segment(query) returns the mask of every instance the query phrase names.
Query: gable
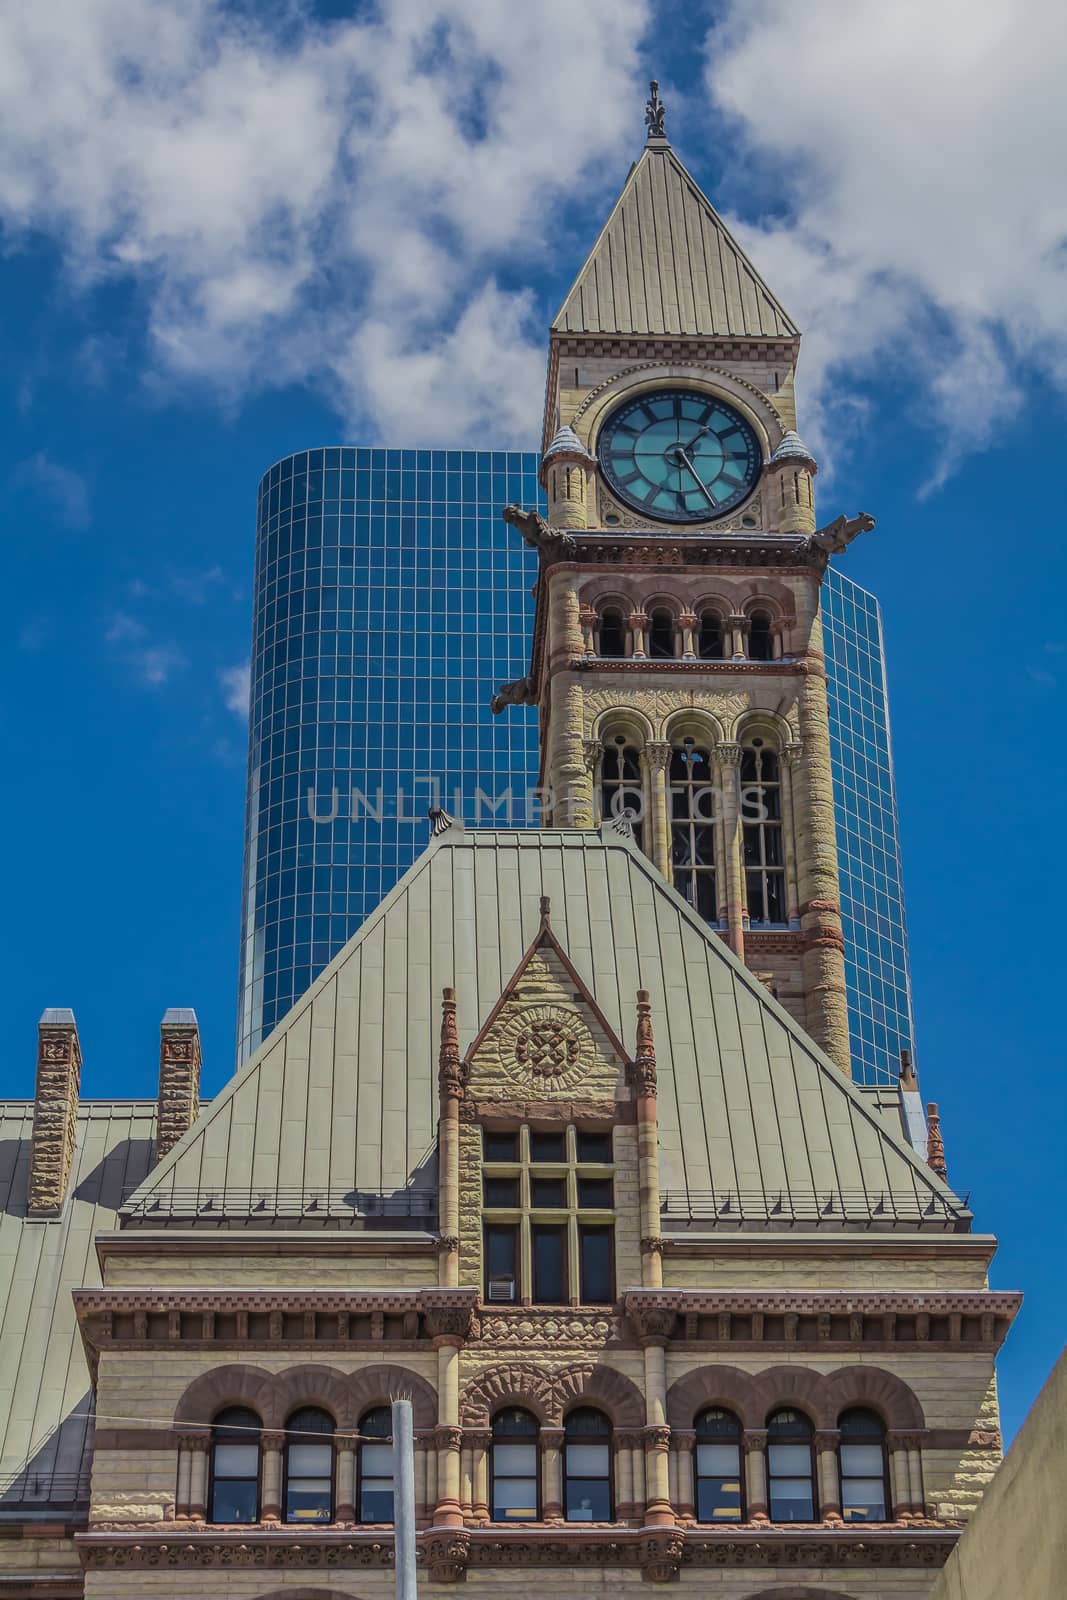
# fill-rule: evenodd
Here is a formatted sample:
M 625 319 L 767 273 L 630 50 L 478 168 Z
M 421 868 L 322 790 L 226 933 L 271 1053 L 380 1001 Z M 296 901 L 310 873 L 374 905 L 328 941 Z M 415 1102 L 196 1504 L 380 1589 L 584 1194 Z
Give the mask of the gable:
M 633 1052 L 636 990 L 649 989 L 657 1042 L 660 1164 L 668 1218 L 699 1219 L 702 1228 L 754 1223 L 781 1226 L 968 1227 L 969 1213 L 751 974 L 631 844 L 618 836 L 581 830 L 450 830 L 436 840 L 136 1194 L 134 1206 L 148 1222 L 278 1215 L 293 1222 L 351 1218 L 355 1206 L 386 1196 L 394 1206 L 435 1194 L 438 1024 L 442 989 L 455 987 L 460 1039 L 477 1038 L 539 928 L 541 896 L 551 898 L 553 931 L 624 1053 Z
M 620 196 L 554 321 L 553 332 L 667 335 L 739 336 L 796 339 L 799 330 L 768 288 L 708 200 L 669 147 L 646 149 L 633 169 Z

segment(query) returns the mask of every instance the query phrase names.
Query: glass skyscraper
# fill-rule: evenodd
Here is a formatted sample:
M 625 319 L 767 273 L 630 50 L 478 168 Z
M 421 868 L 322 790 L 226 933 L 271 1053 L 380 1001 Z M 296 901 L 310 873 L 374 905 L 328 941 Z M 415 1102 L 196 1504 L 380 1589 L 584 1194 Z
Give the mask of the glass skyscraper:
M 244 1060 L 268 1034 L 425 846 L 429 806 L 438 804 L 473 825 L 536 825 L 537 719 L 532 707 L 493 717 L 488 701 L 497 684 L 526 673 L 537 557 L 500 518 L 505 503 L 542 504 L 536 453 L 328 448 L 296 453 L 273 466 L 261 480 L 258 503 L 238 1051 Z M 901 1048 L 910 1046 L 909 985 L 880 625 L 874 597 L 831 570 L 823 594 L 851 1031 L 859 1081 L 894 1082 Z

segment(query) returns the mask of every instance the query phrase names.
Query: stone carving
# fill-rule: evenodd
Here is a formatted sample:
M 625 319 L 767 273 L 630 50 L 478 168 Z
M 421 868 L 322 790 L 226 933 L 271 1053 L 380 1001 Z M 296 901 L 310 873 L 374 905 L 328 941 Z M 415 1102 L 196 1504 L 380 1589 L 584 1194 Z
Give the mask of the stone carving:
M 456 1010 L 455 990 L 449 987 L 443 991 L 439 1055 L 439 1090 L 442 1101 L 448 1098 L 461 1096 L 465 1086 L 466 1074 L 460 1059 Z
M 528 676 L 517 680 L 512 680 L 504 683 L 492 698 L 490 704 L 492 713 L 498 714 L 511 705 L 531 705 L 537 703 L 536 686 Z
M 843 514 L 809 537 L 812 547 L 831 553 L 843 553 L 852 540 L 860 534 L 874 529 L 875 523 L 874 517 L 866 513 L 861 513 L 851 520 Z
M 631 1069 L 631 1078 L 638 1098 L 655 1098 L 657 1094 L 657 1068 L 649 992 L 641 988 L 637 997 L 637 1025 L 635 1054 Z
M 640 1563 L 646 1578 L 653 1582 L 670 1582 L 678 1576 L 685 1551 L 685 1539 L 681 1530 L 665 1528 L 646 1535 L 641 1542 Z
M 474 1335 L 487 1343 L 528 1345 L 553 1344 L 602 1345 L 619 1336 L 617 1319 L 601 1313 L 563 1312 L 542 1312 L 530 1307 L 520 1311 L 479 1314 Z
M 738 693 L 693 689 L 659 690 L 621 685 L 613 688 L 592 690 L 582 697 L 587 730 L 591 737 L 595 721 L 603 712 L 632 709 L 643 712 L 656 728 L 658 739 L 669 718 L 684 710 L 702 711 L 715 721 L 710 734 L 716 742 L 736 720 L 752 709 L 749 697 Z
M 498 1050 L 501 1069 L 509 1076 L 534 1087 L 555 1089 L 568 1088 L 577 1083 L 593 1064 L 595 1055 L 593 1039 L 583 1020 L 573 1012 L 552 1004 L 542 1004 L 524 1008 L 509 1018 L 500 1031 Z
M 433 1531 L 419 1540 L 418 1554 L 427 1569 L 431 1581 L 438 1583 L 451 1583 L 460 1581 L 465 1575 L 470 1556 L 471 1539 L 469 1533 L 462 1529 Z
M 934 1173 L 943 1183 L 947 1183 L 947 1168 L 938 1105 L 930 1102 L 927 1106 L 928 1133 L 927 1146 L 927 1164 Z
M 665 131 L 665 106 L 659 99 L 659 85 L 657 80 L 650 80 L 650 96 L 646 104 L 645 119 L 649 139 L 659 139 L 666 138 Z
M 579 1364 L 554 1371 L 542 1364 L 523 1361 L 509 1363 L 489 1368 L 469 1383 L 461 1399 L 460 1416 L 465 1428 L 487 1427 L 492 1412 L 503 1404 L 526 1406 L 534 1412 L 543 1427 L 562 1427 L 565 1413 L 575 1401 L 602 1405 L 617 1427 L 639 1428 L 644 1422 L 644 1403 L 640 1392 L 632 1381 L 607 1365 Z

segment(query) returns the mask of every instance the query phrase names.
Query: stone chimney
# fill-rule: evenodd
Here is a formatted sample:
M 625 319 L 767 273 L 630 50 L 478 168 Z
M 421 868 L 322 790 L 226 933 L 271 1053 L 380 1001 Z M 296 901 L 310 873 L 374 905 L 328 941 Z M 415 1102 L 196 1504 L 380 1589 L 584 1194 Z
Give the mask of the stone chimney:
M 161 1022 L 159 1082 L 155 1155 L 156 1162 L 162 1159 L 184 1135 L 199 1114 L 199 1084 L 202 1058 L 198 1022 L 193 1009 L 167 1009 Z
M 45 1009 L 39 1022 L 36 1085 L 28 1191 L 28 1213 L 32 1218 L 58 1217 L 64 1205 L 71 1174 L 76 1139 L 82 1055 L 73 1011 L 63 1008 Z

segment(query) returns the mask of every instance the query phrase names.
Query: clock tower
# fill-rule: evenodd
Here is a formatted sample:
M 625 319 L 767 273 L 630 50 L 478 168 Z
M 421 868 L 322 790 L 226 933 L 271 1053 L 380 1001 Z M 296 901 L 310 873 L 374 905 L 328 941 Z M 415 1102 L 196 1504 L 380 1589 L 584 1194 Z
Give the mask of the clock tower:
M 794 381 L 800 332 L 672 150 L 656 83 L 651 84 L 646 146 L 551 327 L 542 460 L 548 515 L 509 506 L 504 515 L 540 553 L 531 670 L 526 678 L 503 687 L 493 705 L 538 704 L 545 824 L 626 830 L 699 916 L 752 968 L 846 1074 L 850 1058 L 819 588 L 830 556 L 874 523 L 866 514 L 818 528 L 814 500 L 815 460 L 797 432 Z

